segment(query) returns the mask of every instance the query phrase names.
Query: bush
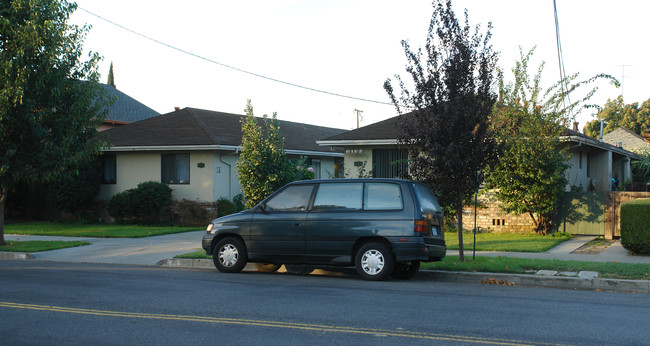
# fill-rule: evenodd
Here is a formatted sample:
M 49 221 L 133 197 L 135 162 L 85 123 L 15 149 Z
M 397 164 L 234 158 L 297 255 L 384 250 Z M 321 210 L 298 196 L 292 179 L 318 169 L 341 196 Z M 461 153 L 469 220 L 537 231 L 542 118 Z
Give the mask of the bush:
M 217 216 L 220 217 L 236 213 L 238 211 L 234 203 L 228 199 L 224 197 L 222 197 L 217 200 L 216 205 L 217 203 Z
M 171 209 L 173 213 L 178 217 L 178 225 L 183 227 L 206 226 L 210 222 L 211 218 L 208 211 L 195 201 L 184 199 L 181 202 L 175 201 Z
M 646 198 L 644 199 L 639 199 L 621 204 L 620 220 L 621 228 L 621 243 L 623 247 L 632 252 L 650 254 L 650 225 L 647 224 L 650 222 L 650 199 Z
M 172 190 L 169 186 L 163 183 L 149 181 L 140 183 L 136 189 L 130 189 L 117 194 L 109 201 L 108 209 L 109 214 L 119 222 L 124 223 L 138 223 L 149 224 L 161 222 L 161 214 L 164 209 L 172 204 L 171 200 Z

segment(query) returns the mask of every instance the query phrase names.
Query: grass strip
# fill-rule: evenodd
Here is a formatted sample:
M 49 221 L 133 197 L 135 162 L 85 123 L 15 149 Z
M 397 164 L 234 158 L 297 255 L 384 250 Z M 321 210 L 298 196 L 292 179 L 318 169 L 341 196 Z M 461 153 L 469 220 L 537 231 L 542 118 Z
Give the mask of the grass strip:
M 86 245 L 90 245 L 90 242 L 80 241 L 6 241 L 7 245 L 0 246 L 0 251 L 13 252 L 27 252 L 29 253 L 38 252 L 61 249 L 65 248 L 76 247 Z
M 197 250 L 192 252 L 174 256 L 174 258 L 185 259 L 212 259 L 212 256 L 206 255 L 205 250 Z
M 556 233 L 549 235 L 522 234 L 477 233 L 476 238 L 476 251 L 495 251 L 518 252 L 544 252 L 552 248 L 565 241 L 569 240 L 573 237 L 567 233 Z M 458 250 L 458 233 L 453 233 L 449 232 L 445 234 L 445 241 L 448 250 Z M 463 233 L 463 243 L 465 251 L 473 249 L 474 241 L 474 237 L 472 233 Z
M 178 233 L 201 230 L 202 228 L 198 227 L 154 226 L 128 225 L 104 224 L 63 223 L 62 223 L 44 222 L 27 223 L 5 224 L 5 234 L 28 235 L 58 236 L 81 237 L 114 238 L 140 238 L 161 235 Z
M 529 274 L 533 271 L 544 270 L 566 271 L 570 272 L 591 271 L 598 272 L 602 278 L 633 279 L 642 279 L 649 280 L 650 268 L 647 264 L 607 262 L 592 262 L 537 259 L 505 257 L 491 257 L 477 256 L 475 261 L 468 259 L 462 262 L 458 260 L 458 256 L 446 256 L 443 261 L 437 262 L 422 263 L 422 269 L 453 271 L 508 273 Z

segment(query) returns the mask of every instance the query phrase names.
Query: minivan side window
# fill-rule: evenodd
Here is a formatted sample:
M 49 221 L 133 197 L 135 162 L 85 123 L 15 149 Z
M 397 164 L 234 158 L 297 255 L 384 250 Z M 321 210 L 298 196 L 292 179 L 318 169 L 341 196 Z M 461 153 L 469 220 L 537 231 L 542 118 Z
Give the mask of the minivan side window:
M 363 183 L 321 183 L 315 198 L 313 210 L 362 210 L 362 193 Z
M 364 210 L 401 210 L 403 207 L 403 201 L 400 187 L 396 184 L 386 183 L 365 183 L 364 202 Z
M 293 186 L 289 186 L 270 199 L 265 204 L 265 211 L 306 211 L 310 200 L 313 188 L 313 185 L 297 185 Z

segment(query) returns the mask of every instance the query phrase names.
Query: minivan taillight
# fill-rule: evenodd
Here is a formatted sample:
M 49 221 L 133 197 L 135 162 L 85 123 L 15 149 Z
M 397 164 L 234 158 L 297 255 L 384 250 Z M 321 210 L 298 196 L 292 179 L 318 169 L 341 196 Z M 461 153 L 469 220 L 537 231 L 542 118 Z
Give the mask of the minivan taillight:
M 427 221 L 425 220 L 416 220 L 415 222 L 414 231 L 417 233 L 427 233 L 429 229 L 428 225 L 429 226 Z

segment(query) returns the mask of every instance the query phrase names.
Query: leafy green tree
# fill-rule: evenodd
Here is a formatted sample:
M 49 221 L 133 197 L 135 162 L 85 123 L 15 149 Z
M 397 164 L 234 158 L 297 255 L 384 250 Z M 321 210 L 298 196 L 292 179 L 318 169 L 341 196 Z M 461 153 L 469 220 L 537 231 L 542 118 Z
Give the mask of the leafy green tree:
M 503 72 L 499 70 L 499 83 L 500 99 L 495 106 L 490 120 L 492 136 L 499 142 L 499 159 L 488 171 L 485 188 L 492 189 L 501 203 L 500 207 L 505 213 L 528 214 L 532 219 L 538 233 L 545 233 L 553 228 L 558 204 L 566 184 L 565 171 L 568 167 L 560 140 L 560 136 L 565 129 L 564 124 L 572 119 L 572 114 L 581 107 L 585 107 L 587 101 L 595 92 L 597 88 L 590 89 L 585 96 L 570 104 L 565 104 L 566 95 L 575 93 L 580 87 L 591 83 L 600 78 L 612 78 L 604 75 L 600 75 L 586 81 L 576 82 L 577 74 L 570 76 L 551 87 L 543 93 L 539 83 L 544 65 L 540 65 L 536 75 L 531 78 L 528 72 L 528 64 L 534 48 L 526 54 L 520 49 L 521 60 L 517 62 L 512 70 L 514 81 L 507 84 L 504 80 Z
M 604 106 L 597 115 L 597 119 L 587 122 L 584 130 L 586 135 L 595 138 L 599 138 L 600 134 L 600 123 L 602 118 L 603 122 L 603 134 L 606 134 L 620 127 L 624 127 L 641 136 L 645 130 L 650 128 L 650 99 L 646 100 L 640 106 L 637 102 L 630 104 L 625 104 L 621 95 L 615 99 L 607 101 Z
M 7 0 L 0 3 L 0 234 L 0 244 L 4 244 L 4 207 L 8 191 L 18 182 L 47 182 L 69 173 L 69 168 L 88 160 L 101 151 L 102 143 L 96 138 L 96 129 L 103 119 L 107 111 L 108 99 L 98 84 L 97 64 L 100 58 L 97 54 L 91 54 L 86 61 L 81 61 L 83 41 L 89 28 L 67 24 L 70 14 L 76 9 L 76 5 L 63 0 Z
M 410 164 L 407 178 L 423 182 L 433 190 L 446 210 L 455 210 L 458 222 L 460 259 L 464 260 L 462 232 L 463 227 L 462 208 L 465 201 L 478 186 L 477 172 L 483 169 L 492 151 L 492 142 L 487 136 L 488 118 L 497 97 L 493 90 L 493 74 L 499 56 L 489 43 L 491 36 L 491 23 L 484 36 L 479 25 L 473 31 L 469 24 L 467 11 L 465 11 L 465 23 L 461 25 L 451 8 L 451 1 L 440 1 L 434 1 L 434 9 L 427 37 L 424 58 L 421 51 L 413 52 L 406 41 L 402 41 L 408 63 L 406 70 L 412 79 L 414 91 L 410 91 L 400 77 L 396 76 L 401 92 L 401 97 L 395 96 L 391 80 L 387 80 L 384 86 L 400 114 L 405 110 L 412 110 L 409 114 L 401 115 L 399 122 L 400 129 L 399 142 L 409 149 Z
M 247 116 L 242 119 L 242 150 L 237 165 L 237 172 L 243 195 L 244 195 L 246 208 L 251 208 L 279 188 L 295 179 L 297 172 L 287 157 L 284 148 L 284 138 L 281 134 L 276 112 L 271 119 L 264 115 L 260 122 L 254 115 L 253 108 L 249 99 L 245 111 Z

